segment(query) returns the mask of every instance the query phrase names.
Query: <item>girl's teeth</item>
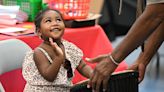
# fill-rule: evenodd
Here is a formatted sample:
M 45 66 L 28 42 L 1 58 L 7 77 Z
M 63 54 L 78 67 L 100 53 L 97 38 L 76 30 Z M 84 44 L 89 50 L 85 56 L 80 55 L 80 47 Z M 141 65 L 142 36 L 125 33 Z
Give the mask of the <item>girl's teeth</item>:
M 53 31 L 58 31 L 58 29 L 54 29 Z

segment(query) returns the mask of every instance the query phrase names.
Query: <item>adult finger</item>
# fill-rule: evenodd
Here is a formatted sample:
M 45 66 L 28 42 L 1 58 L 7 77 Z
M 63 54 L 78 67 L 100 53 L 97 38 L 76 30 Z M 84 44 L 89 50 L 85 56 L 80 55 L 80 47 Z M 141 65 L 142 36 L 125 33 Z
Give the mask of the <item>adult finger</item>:
M 89 80 L 88 85 L 87 83 L 87 88 L 91 88 L 92 86 L 92 82 L 93 78 L 95 75 L 95 71 L 94 69 Z
M 96 90 L 95 88 L 96 92 L 99 92 L 102 82 L 104 78 L 102 78 L 102 76 L 97 74 L 97 77 L 95 85 Z
M 140 64 L 136 63 L 134 63 L 128 67 L 127 70 L 138 70 L 138 65 Z
M 99 76 L 98 75 L 96 71 L 94 71 L 91 77 L 89 82 L 88 83 L 87 88 L 90 88 L 91 87 L 93 92 L 100 92 L 96 90 L 100 90 L 99 89 L 97 86 L 97 81 Z M 100 79 L 100 81 L 101 81 L 101 80 Z
M 139 67 L 138 72 L 139 70 L 139 81 L 140 83 L 143 79 L 145 74 L 145 71 L 146 67 L 144 65 L 140 64 Z
M 92 63 L 97 63 L 102 61 L 105 57 L 104 55 L 99 55 L 101 56 L 98 56 L 94 58 L 85 58 L 86 61 Z
M 108 90 L 106 89 L 111 90 L 109 89 L 108 88 L 109 83 L 108 85 L 110 76 L 104 79 L 102 85 L 103 83 L 103 92 L 106 92 Z
M 94 71 L 94 75 L 92 77 L 90 81 L 91 81 L 91 86 L 93 91 L 95 92 L 96 88 L 96 84 L 97 78 L 98 76 L 96 71 Z

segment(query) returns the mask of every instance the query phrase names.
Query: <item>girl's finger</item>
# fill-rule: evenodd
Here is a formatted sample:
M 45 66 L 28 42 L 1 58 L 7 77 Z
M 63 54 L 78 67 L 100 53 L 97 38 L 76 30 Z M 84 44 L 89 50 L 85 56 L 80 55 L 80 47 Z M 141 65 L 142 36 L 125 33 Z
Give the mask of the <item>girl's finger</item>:
M 53 39 L 51 38 L 49 38 L 50 45 L 51 44 L 53 43 Z

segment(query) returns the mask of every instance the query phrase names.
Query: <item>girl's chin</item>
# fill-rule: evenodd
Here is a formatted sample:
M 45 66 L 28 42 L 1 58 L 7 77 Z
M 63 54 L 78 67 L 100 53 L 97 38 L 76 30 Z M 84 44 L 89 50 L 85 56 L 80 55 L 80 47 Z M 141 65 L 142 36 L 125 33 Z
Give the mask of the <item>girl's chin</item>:
M 53 41 L 60 40 L 62 38 L 60 37 L 53 37 L 53 39 L 52 37 Z
M 62 35 L 53 35 L 52 38 L 55 39 L 61 39 Z

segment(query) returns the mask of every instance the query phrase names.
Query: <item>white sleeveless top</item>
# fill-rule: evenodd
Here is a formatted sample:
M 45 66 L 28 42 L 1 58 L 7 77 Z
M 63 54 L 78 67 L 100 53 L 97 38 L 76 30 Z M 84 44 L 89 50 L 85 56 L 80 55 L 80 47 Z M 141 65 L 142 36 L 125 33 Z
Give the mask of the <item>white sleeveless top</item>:
M 56 92 L 69 92 L 70 87 L 73 85 L 70 79 L 68 78 L 67 77 L 67 70 L 62 66 L 60 67 L 59 72 L 56 79 L 52 82 L 50 82 L 44 79 L 39 72 L 36 66 L 33 58 L 33 54 L 34 54 L 33 50 L 28 52 L 27 53 L 24 60 L 22 68 L 22 72 L 23 76 L 27 83 L 26 84 L 24 90 L 24 92 Z M 66 59 L 70 61 L 72 69 L 73 74 L 75 70 L 79 64 L 83 56 L 83 53 L 78 47 L 71 43 L 65 40 L 62 40 L 62 42 L 65 48 Z M 42 51 L 47 58 L 48 58 L 49 62 L 52 62 L 52 60 L 48 54 L 44 49 L 40 48 L 37 48 Z

